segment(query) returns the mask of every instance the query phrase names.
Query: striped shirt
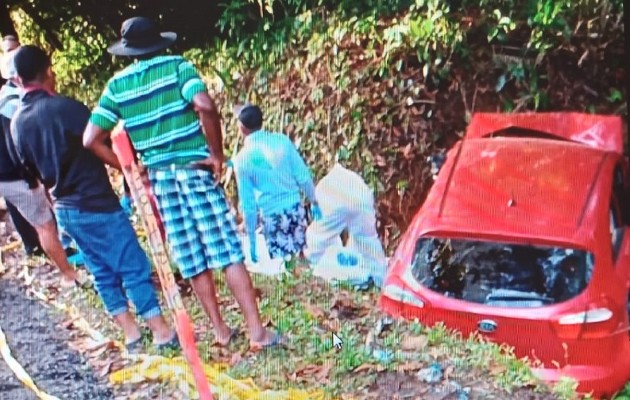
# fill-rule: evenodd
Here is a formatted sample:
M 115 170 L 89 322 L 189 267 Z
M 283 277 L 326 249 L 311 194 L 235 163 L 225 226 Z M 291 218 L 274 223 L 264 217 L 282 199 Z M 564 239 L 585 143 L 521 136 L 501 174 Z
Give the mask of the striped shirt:
M 107 84 L 101 97 L 90 118 L 91 123 L 107 131 L 111 131 L 120 120 L 124 121 L 124 126 L 143 164 L 148 167 L 154 167 L 174 164 L 183 165 L 206 158 L 210 153 L 197 115 L 192 106 L 192 99 L 197 94 L 208 90 L 192 63 L 179 56 L 157 56 L 150 59 L 138 61 L 114 75 Z

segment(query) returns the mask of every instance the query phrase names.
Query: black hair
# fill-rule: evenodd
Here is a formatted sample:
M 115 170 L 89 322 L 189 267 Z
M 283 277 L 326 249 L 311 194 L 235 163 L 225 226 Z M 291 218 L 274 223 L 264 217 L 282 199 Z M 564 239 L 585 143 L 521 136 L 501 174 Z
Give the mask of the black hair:
M 18 75 L 24 82 L 30 82 L 35 80 L 43 74 L 52 65 L 50 56 L 42 49 L 36 46 L 30 45 L 24 45 L 18 49 L 14 57 L 15 68 Z
M 248 104 L 241 110 L 238 117 L 242 124 L 248 129 L 254 131 L 258 130 L 262 128 L 263 120 L 263 115 L 261 110 L 258 106 L 254 105 Z

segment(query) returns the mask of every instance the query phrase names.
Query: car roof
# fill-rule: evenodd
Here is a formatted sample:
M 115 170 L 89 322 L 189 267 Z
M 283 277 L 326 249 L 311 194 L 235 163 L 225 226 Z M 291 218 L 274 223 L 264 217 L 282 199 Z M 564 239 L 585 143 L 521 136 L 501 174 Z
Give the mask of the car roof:
M 489 137 L 500 131 L 511 128 L 518 128 L 584 144 L 602 150 L 623 154 L 623 130 L 621 117 L 614 115 L 599 115 L 571 112 L 530 112 L 528 113 L 475 113 L 467 127 L 466 134 L 466 139 Z
M 559 140 L 524 138 L 479 138 L 460 141 L 450 152 L 446 162 L 423 207 L 426 217 L 433 220 L 429 224 L 431 229 L 455 232 L 461 231 L 527 237 L 572 240 L 580 229 L 593 230 L 597 222 L 592 200 L 602 192 L 604 182 L 598 177 L 611 174 L 618 156 L 614 153 L 576 143 Z M 596 200 L 597 205 L 603 202 L 608 208 L 608 200 Z

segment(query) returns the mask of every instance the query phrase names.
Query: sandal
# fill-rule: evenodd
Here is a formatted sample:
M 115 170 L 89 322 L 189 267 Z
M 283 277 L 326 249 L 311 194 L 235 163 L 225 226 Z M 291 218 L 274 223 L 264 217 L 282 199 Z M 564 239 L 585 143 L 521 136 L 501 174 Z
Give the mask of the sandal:
M 178 335 L 175 333 L 173 337 L 167 342 L 159 344 L 155 344 L 153 345 L 154 349 L 158 352 L 169 351 L 174 351 L 179 350 L 181 349 L 181 345 L 179 341 Z
M 284 337 L 277 332 L 274 332 L 273 338 L 270 343 L 264 344 L 256 342 L 252 342 L 250 345 L 250 351 L 257 352 L 262 350 L 274 348 L 279 347 L 285 344 L 284 341 Z
M 125 344 L 126 351 L 130 354 L 138 354 L 144 349 L 142 337 L 141 338 Z
M 239 330 L 235 328 L 234 328 L 230 330 L 230 335 L 226 344 L 222 343 L 216 340 L 213 344 L 213 346 L 218 347 L 228 347 L 233 340 L 239 335 Z

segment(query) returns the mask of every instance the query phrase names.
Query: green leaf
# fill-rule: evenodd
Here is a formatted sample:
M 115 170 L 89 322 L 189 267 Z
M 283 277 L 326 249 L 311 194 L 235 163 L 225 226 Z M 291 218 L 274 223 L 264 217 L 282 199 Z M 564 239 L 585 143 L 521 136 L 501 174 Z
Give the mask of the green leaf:
M 623 93 L 617 89 L 612 89 L 610 94 L 607 98 L 608 101 L 612 103 L 623 100 Z

